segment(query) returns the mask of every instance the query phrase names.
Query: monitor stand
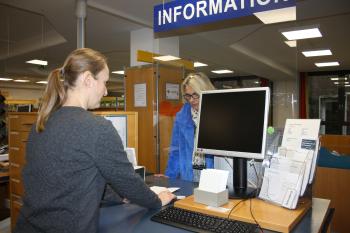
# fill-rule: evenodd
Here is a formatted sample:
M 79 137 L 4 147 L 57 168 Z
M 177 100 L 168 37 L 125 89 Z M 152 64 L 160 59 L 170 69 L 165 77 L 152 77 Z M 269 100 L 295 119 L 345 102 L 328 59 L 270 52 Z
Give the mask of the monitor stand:
M 247 186 L 247 159 L 245 158 L 234 157 L 233 160 L 233 189 L 229 189 L 229 198 L 232 199 L 246 199 L 255 197 L 256 193 L 256 189 L 248 187 Z

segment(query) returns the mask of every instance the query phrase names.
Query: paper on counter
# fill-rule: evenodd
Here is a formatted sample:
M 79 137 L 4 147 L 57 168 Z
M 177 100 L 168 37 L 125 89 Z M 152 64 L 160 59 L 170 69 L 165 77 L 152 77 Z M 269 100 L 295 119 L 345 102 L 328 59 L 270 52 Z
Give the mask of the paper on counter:
M 201 172 L 199 186 L 198 188 L 201 190 L 207 191 L 209 192 L 218 193 L 225 190 L 226 188 L 227 181 L 229 174 L 229 172 L 224 170 L 210 169 L 203 169 Z
M 173 193 L 174 192 L 180 189 L 179 187 L 170 187 L 170 188 L 158 186 L 154 186 L 150 187 L 151 190 L 158 195 L 160 193 L 164 191 L 168 191 Z

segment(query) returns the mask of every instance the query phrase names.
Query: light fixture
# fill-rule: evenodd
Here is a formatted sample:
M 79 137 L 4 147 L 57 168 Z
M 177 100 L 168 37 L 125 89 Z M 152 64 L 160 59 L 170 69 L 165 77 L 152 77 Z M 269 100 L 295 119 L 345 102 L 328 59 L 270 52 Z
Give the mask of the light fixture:
M 349 84 L 349 82 L 334 82 L 334 84 L 338 85 L 343 84 Z
M 346 87 L 350 87 L 350 85 L 343 85 Z
M 48 62 L 43 60 L 35 59 L 31 60 L 25 62 L 27 63 L 34 64 L 36 65 L 40 65 L 47 66 L 48 64 Z
M 211 71 L 212 73 L 221 74 L 232 73 L 235 71 L 227 70 L 213 70 Z
M 23 83 L 30 82 L 30 80 L 18 79 L 12 81 L 17 82 L 19 82 Z
M 0 78 L 0 81 L 10 81 L 14 79 L 8 78 Z
M 327 49 L 323 50 L 316 50 L 304 51 L 302 52 L 305 57 L 309 57 L 322 56 L 332 55 L 332 53 L 330 49 Z
M 209 65 L 199 62 L 194 62 L 194 67 L 204 67 Z
M 296 40 L 293 40 L 289 41 L 285 41 L 286 44 L 290 47 L 296 47 L 297 45 L 297 44 Z
M 321 63 L 316 63 L 314 64 L 318 67 L 322 67 L 335 66 L 339 66 L 339 62 L 325 62 Z
M 124 70 L 120 70 L 118 71 L 113 71 L 110 73 L 123 75 L 125 74 Z
M 42 84 L 47 84 L 49 82 L 45 81 L 39 81 L 35 83 Z
M 329 78 L 333 81 L 335 81 L 344 80 L 344 81 L 348 79 L 346 77 L 340 78 L 342 77 L 338 77 L 336 78 Z
M 314 26 L 310 27 L 310 26 L 306 27 L 303 27 L 287 29 L 281 31 L 282 35 L 286 37 L 289 40 L 295 40 L 313 38 L 322 37 L 322 35 L 318 27 Z
M 294 5 L 293 7 L 289 7 L 285 8 L 272 10 L 254 13 L 254 15 L 258 18 L 265 24 L 269 24 L 281 22 L 291 21 L 295 21 L 296 19 L 296 8 Z
M 153 57 L 154 59 L 162 61 L 170 61 L 177 60 L 181 59 L 181 58 L 170 55 L 166 55 L 162 56 L 159 56 Z

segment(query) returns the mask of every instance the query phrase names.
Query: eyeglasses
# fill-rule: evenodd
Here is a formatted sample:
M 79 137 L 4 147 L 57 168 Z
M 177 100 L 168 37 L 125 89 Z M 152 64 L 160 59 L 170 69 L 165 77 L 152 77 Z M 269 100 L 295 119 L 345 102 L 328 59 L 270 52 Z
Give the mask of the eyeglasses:
M 192 97 L 193 100 L 195 100 L 199 99 L 200 96 L 196 93 L 191 94 L 193 95 L 189 94 L 184 94 L 183 96 L 186 101 L 190 101 Z

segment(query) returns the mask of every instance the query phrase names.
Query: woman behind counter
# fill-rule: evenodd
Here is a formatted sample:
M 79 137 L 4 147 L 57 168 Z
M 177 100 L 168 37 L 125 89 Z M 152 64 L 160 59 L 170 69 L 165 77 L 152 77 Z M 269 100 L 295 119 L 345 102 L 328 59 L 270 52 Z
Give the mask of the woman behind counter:
M 204 73 L 190 73 L 182 83 L 181 87 L 185 104 L 176 115 L 175 121 L 172 134 L 168 163 L 165 175 L 171 178 L 179 178 L 185 180 L 199 182 L 200 170 L 206 168 L 213 168 L 213 156 L 200 154 L 194 152 L 194 141 L 196 128 L 198 127 L 198 114 L 200 93 L 203 91 L 215 89 L 208 78 Z
M 110 184 L 116 193 L 132 202 L 148 208 L 158 208 L 170 202 L 175 196 L 168 192 L 163 192 L 158 196 L 151 191 L 140 177 L 136 175 L 132 166 L 128 161 L 120 138 L 112 123 L 102 117 L 96 116 L 86 110 L 99 108 L 101 98 L 107 94 L 106 84 L 109 78 L 109 70 L 104 56 L 100 53 L 91 49 L 84 48 L 73 51 L 67 58 L 62 68 L 55 69 L 48 77 L 48 83 L 43 98 L 43 102 L 38 114 L 37 122 L 30 133 L 26 149 L 26 165 L 23 170 L 23 178 L 25 190 L 25 195 L 14 233 L 30 233 L 35 232 L 58 233 L 68 232 L 81 233 L 93 233 L 97 232 L 99 210 L 100 203 L 106 183 Z

